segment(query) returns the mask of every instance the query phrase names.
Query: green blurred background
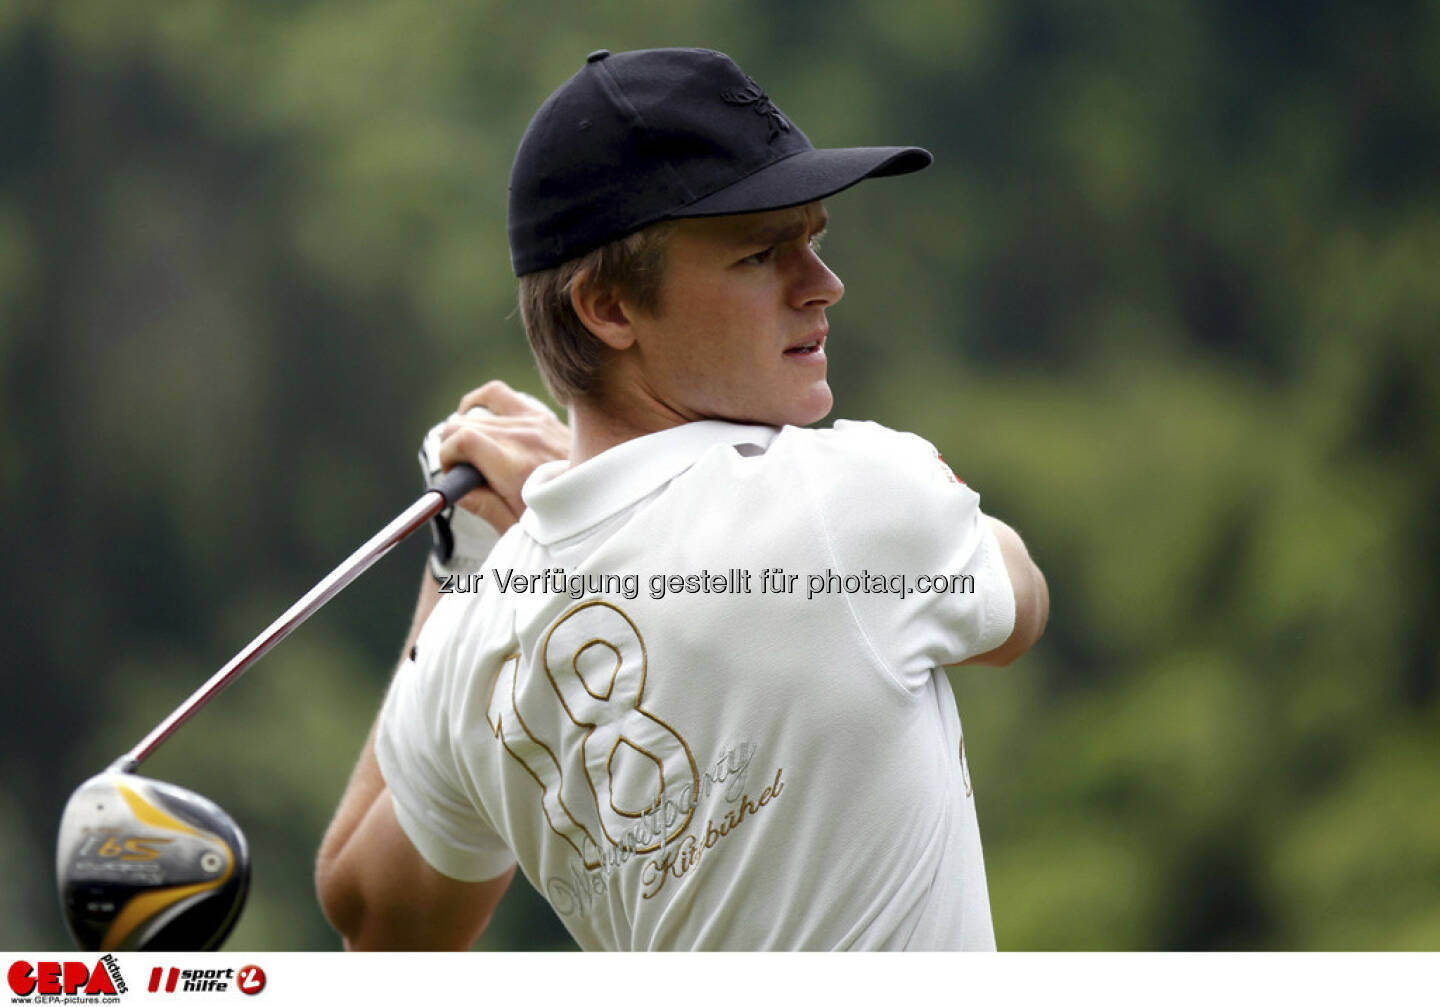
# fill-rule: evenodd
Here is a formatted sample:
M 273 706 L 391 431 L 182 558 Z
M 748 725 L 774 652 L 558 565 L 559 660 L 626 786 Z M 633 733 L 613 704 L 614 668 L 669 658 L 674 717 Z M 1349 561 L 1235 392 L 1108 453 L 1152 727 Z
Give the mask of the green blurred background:
M 954 673 L 977 790 L 999 946 L 1010 949 L 1440 949 L 1440 713 L 1437 644 L 1440 483 L 1440 6 L 1430 2 L 808 2 L 196 2 L 11 1 L 0 5 L 0 416 L 6 707 L 0 799 L 0 948 L 65 947 L 53 884 L 53 834 L 63 801 L 416 494 L 418 437 L 468 389 L 493 376 L 539 392 L 517 319 L 503 224 L 508 163 L 531 111 L 592 49 L 694 44 L 729 51 L 819 145 L 922 143 L 937 154 L 932 170 L 836 196 L 825 256 L 849 287 L 831 318 L 835 413 L 922 432 L 1024 537 L 1050 579 L 1054 614 L 1043 644 L 1013 668 Z M 367 574 L 166 745 L 145 770 L 212 796 L 248 829 L 257 870 L 250 906 L 230 948 L 336 948 L 311 892 L 312 856 L 380 697 L 407 626 L 425 547 L 417 539 Z M 521 881 L 483 946 L 566 948 L 565 934 Z

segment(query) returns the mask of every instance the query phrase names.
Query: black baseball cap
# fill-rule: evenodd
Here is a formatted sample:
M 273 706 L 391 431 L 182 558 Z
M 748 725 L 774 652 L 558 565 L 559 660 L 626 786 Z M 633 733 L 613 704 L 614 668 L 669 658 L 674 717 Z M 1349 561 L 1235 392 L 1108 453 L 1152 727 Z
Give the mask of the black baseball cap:
M 533 117 L 517 150 L 510 181 L 508 225 L 513 267 L 517 276 L 554 267 L 655 222 L 668 219 L 757 212 L 801 205 L 830 196 L 866 178 L 906 174 L 930 165 L 932 154 L 919 147 L 817 148 L 726 54 L 703 49 L 654 49 L 612 54 L 605 49 L 592 53 L 579 71 L 549 96 Z

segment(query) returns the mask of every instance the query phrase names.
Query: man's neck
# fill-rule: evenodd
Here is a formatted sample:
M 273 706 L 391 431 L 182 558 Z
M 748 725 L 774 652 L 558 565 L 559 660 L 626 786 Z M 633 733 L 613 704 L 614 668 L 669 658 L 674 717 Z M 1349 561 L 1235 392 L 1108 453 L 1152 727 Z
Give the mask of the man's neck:
M 606 404 L 588 400 L 576 400 L 570 407 L 571 446 L 569 464 L 573 467 L 625 441 L 690 422 L 691 418 L 669 409 L 657 406 L 646 409 L 617 410 Z

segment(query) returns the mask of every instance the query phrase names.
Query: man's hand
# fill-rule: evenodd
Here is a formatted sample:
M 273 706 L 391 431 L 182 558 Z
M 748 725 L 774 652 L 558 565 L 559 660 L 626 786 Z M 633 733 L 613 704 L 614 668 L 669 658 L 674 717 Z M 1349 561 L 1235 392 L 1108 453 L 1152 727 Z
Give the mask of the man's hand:
M 462 461 L 477 467 L 487 484 L 465 496 L 458 505 L 486 520 L 500 534 L 515 523 L 525 508 L 519 493 L 526 479 L 541 463 L 569 457 L 570 431 L 541 401 L 496 379 L 466 394 L 460 401 L 457 411 L 441 429 L 440 462 L 445 470 Z M 481 406 L 489 412 L 468 413 L 473 406 Z

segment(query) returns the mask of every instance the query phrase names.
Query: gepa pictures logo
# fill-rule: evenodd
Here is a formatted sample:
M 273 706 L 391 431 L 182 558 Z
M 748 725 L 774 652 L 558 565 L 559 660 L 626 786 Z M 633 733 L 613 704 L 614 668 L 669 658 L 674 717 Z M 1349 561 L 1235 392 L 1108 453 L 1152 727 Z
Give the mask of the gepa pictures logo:
M 61 998 L 86 998 L 86 1002 L 94 1002 L 95 998 L 108 997 L 114 1000 L 99 1002 L 118 1002 L 119 994 L 128 991 L 115 956 L 106 954 L 91 965 L 78 961 L 15 961 L 9 966 L 7 978 L 16 1002 L 45 1003 L 63 1003 L 72 1001 Z

